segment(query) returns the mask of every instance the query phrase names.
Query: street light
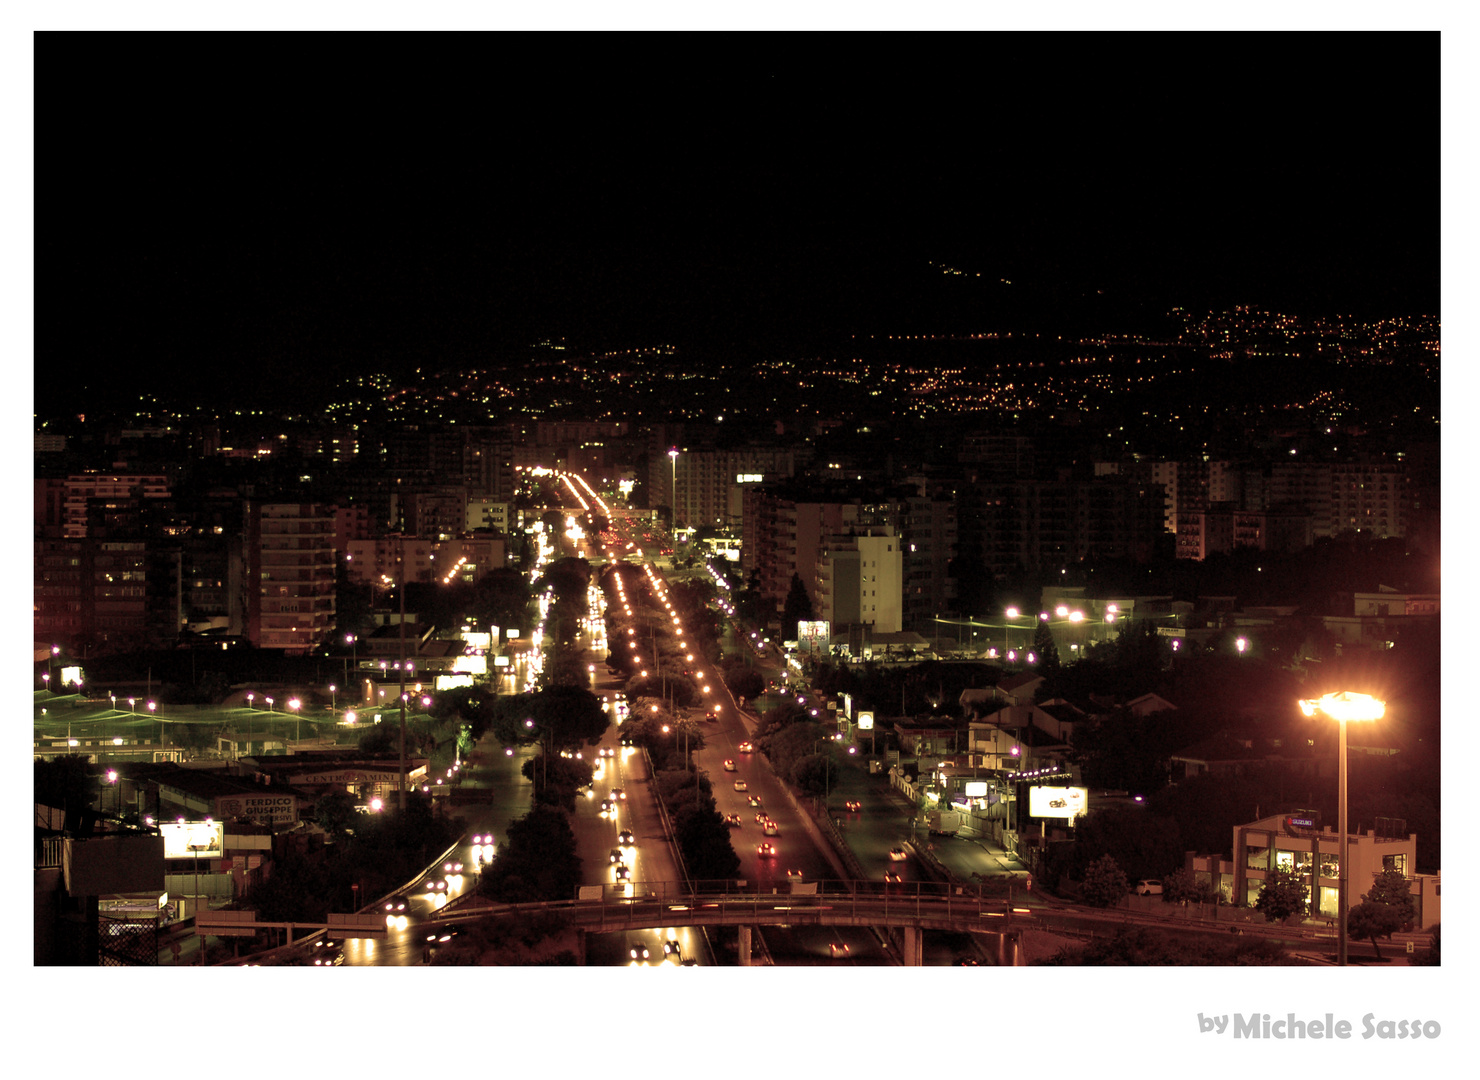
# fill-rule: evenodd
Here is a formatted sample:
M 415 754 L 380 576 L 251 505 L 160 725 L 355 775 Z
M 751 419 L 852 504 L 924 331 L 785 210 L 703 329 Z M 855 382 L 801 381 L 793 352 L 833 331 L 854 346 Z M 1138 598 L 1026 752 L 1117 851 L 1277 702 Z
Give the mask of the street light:
M 287 703 L 287 708 L 295 714 L 295 741 L 301 740 L 301 717 L 297 714 L 302 702 L 296 698 L 292 698 Z
M 1337 964 L 1344 967 L 1347 963 L 1348 818 L 1347 791 L 1347 722 L 1374 722 L 1385 714 L 1385 702 L 1368 695 L 1349 692 L 1329 693 L 1318 699 L 1305 699 L 1298 701 L 1302 713 L 1309 717 L 1319 711 L 1337 721 L 1339 730 L 1338 761 L 1338 927 Z

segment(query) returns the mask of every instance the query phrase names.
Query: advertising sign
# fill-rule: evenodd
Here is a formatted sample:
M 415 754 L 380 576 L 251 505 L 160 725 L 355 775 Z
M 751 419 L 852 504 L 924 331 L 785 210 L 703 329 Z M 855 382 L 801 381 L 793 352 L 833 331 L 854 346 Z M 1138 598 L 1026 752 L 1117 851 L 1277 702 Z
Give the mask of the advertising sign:
M 159 823 L 158 828 L 165 845 L 164 857 L 168 859 L 177 858 L 222 858 L 224 853 L 224 825 L 220 822 L 185 822 L 181 823 Z
M 1035 817 L 1052 817 L 1071 818 L 1087 813 L 1087 789 L 1080 787 L 1046 787 L 1036 786 L 1029 788 L 1029 814 Z
M 874 713 L 871 711 L 859 711 L 857 715 L 857 725 L 860 731 L 869 730 L 873 730 L 874 726 Z
M 986 781 L 971 781 L 965 783 L 963 793 L 969 797 L 986 797 L 988 786 Z
M 216 802 L 217 811 L 224 818 L 241 818 L 265 823 L 290 824 L 297 820 L 297 799 L 291 795 L 242 795 L 219 797 Z
M 830 623 L 826 620 L 801 620 L 798 624 L 798 649 L 811 652 L 820 651 L 826 652 L 830 644 Z

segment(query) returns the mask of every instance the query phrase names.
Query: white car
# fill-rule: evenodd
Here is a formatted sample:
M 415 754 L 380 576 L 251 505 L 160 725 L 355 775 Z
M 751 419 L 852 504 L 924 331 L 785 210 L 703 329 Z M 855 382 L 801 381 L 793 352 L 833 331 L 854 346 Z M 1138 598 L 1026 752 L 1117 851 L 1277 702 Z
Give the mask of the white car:
M 747 791 L 748 786 L 746 780 L 736 780 L 734 783 L 734 790 L 741 792 Z
M 1161 880 L 1157 879 L 1141 879 L 1137 885 L 1135 891 L 1138 895 L 1146 896 L 1163 894 L 1163 886 Z

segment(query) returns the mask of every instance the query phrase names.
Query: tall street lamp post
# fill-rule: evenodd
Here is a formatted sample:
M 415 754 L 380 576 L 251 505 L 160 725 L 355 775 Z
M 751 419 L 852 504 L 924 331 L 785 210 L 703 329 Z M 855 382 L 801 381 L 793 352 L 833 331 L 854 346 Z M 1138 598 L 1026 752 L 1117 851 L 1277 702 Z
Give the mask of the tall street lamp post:
M 1312 716 L 1319 711 L 1338 722 L 1339 735 L 1338 746 L 1338 922 L 1337 965 L 1347 965 L 1348 882 L 1347 722 L 1374 722 L 1385 714 L 1385 702 L 1365 694 L 1350 692 L 1328 693 L 1319 699 L 1300 700 L 1299 705 L 1305 716 Z
M 668 455 L 671 461 L 671 484 L 672 526 L 676 528 L 677 520 L 676 487 L 676 460 L 679 452 L 675 446 L 668 451 Z

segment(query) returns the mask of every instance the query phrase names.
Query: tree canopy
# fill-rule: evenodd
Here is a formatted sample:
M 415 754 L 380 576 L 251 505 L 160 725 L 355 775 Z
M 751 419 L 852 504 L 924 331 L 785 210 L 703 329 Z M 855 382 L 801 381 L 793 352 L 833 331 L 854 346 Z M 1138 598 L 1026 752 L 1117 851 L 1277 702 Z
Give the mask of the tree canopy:
M 1106 854 L 1097 859 L 1088 866 L 1083 882 L 1081 895 L 1085 903 L 1095 907 L 1107 908 L 1117 905 L 1130 891 L 1128 879 L 1112 855 Z
M 1306 874 L 1292 868 L 1288 870 L 1277 867 L 1266 872 L 1265 882 L 1260 890 L 1255 906 L 1269 922 L 1282 922 L 1296 915 L 1303 915 L 1307 912 L 1309 888 Z
M 513 903 L 572 899 L 581 878 L 581 863 L 574 834 L 564 811 L 546 804 L 539 804 L 509 825 L 506 842 L 500 847 L 492 864 L 483 872 L 479 884 L 480 893 L 500 902 Z
M 1386 870 L 1375 876 L 1372 886 L 1360 902 L 1349 911 L 1347 923 L 1347 933 L 1350 938 L 1370 940 L 1376 953 L 1380 958 L 1379 938 L 1391 938 L 1393 933 L 1410 928 L 1417 917 L 1417 910 L 1410 891 L 1410 884 L 1401 871 Z

